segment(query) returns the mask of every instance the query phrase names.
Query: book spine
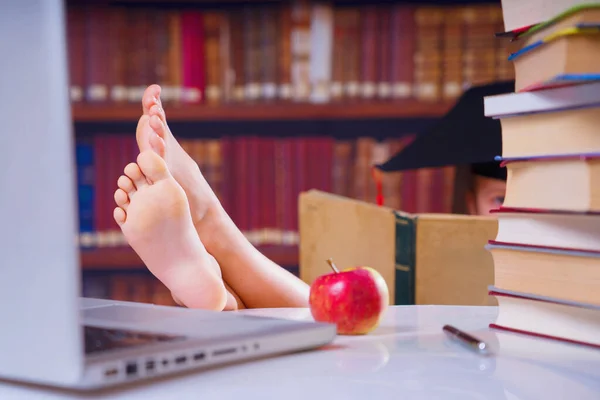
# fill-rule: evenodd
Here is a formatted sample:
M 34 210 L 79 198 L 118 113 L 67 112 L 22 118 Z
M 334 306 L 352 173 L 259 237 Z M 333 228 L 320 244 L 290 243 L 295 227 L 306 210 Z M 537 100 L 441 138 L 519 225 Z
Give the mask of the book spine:
M 442 95 L 444 99 L 449 100 L 456 99 L 462 93 L 463 83 L 463 66 L 464 50 L 463 46 L 464 36 L 464 29 L 463 12 L 461 8 L 452 9 L 447 12 L 448 17 L 444 19 L 443 50 L 443 78 Z
M 291 52 L 292 50 L 291 77 L 293 88 L 293 99 L 296 101 L 304 101 L 308 100 L 311 92 L 310 77 L 311 30 L 310 11 L 310 3 L 305 0 L 295 0 L 292 4 Z
M 85 79 L 86 85 L 85 98 L 87 102 L 94 103 L 106 103 L 109 99 L 110 72 L 102 60 L 110 59 L 110 49 L 108 41 L 103 38 L 108 36 L 109 22 L 109 16 L 108 9 L 104 7 L 96 8 L 90 7 L 86 9 L 86 64 L 86 75 Z
M 359 96 L 362 100 L 373 100 L 377 93 L 378 71 L 379 54 L 378 37 L 378 18 L 377 7 L 370 5 L 362 9 L 361 18 L 361 41 L 362 45 L 360 53 L 361 57 L 360 93 Z
M 378 30 L 377 34 L 379 50 L 378 55 L 379 59 L 378 64 L 378 73 L 377 96 L 378 99 L 387 100 L 391 97 L 392 67 L 392 44 L 392 8 L 387 5 L 380 5 L 378 12 L 378 22 L 377 26 Z
M 94 171 L 95 183 L 93 205 L 94 203 L 94 217 L 96 233 L 94 243 L 95 246 L 101 247 L 104 245 L 103 234 L 108 228 L 104 215 L 106 207 L 105 193 L 107 189 L 106 169 L 107 137 L 105 136 L 97 136 L 93 138 L 94 154 Z
M 291 100 L 292 94 L 291 67 L 292 63 L 291 34 L 292 30 L 291 9 L 289 4 L 283 4 L 279 10 L 279 20 L 278 31 L 279 37 L 277 53 L 278 67 L 278 98 L 284 100 Z
M 244 9 L 244 23 L 243 27 L 244 41 L 243 47 L 244 57 L 245 89 L 244 98 L 248 101 L 258 101 L 261 97 L 261 74 L 264 63 L 262 51 L 262 46 L 260 33 L 261 29 L 260 24 L 261 21 L 259 11 L 253 7 L 248 7 Z
M 205 84 L 206 82 L 205 99 L 208 104 L 215 104 L 220 103 L 222 97 L 221 82 L 221 74 L 225 66 L 221 64 L 220 50 L 221 32 L 221 13 L 217 12 L 205 12 L 203 16 L 204 18 L 204 38 L 205 48 L 204 59 L 206 75 Z
M 220 195 L 219 199 L 226 212 L 231 216 L 235 191 L 233 187 L 234 178 L 233 175 L 234 157 L 233 152 L 233 140 L 229 137 L 222 137 L 219 139 L 220 147 L 220 155 L 221 159 L 220 164 L 220 172 L 221 176 L 220 181 L 221 182 L 220 189 Z
M 222 139 L 208 139 L 206 142 L 206 172 L 205 176 L 210 186 L 213 190 L 217 198 L 221 199 L 223 196 L 223 187 L 224 183 L 223 176 L 223 168 Z
M 333 11 L 330 5 L 319 4 L 313 6 L 312 11 L 311 25 L 310 64 L 311 100 L 314 103 L 327 103 L 330 99 L 331 72 L 333 41 Z
M 395 292 L 394 305 L 411 305 L 415 304 L 415 287 L 416 241 L 416 219 L 407 217 L 399 213 L 395 212 L 396 222 L 396 233 L 395 238 L 396 242 L 395 249 Z
M 331 75 L 330 96 L 333 101 L 340 101 L 343 97 L 343 91 L 344 71 L 346 67 L 344 63 L 344 47 L 343 47 L 345 31 L 345 10 L 337 8 L 333 10 L 333 33 L 331 69 L 332 69 Z
M 413 78 L 414 72 L 414 56 L 416 44 L 416 30 L 413 6 L 401 4 L 393 6 L 391 47 L 392 81 L 392 99 L 406 99 L 414 96 L 414 92 Z
M 182 34 L 182 44 L 181 48 L 182 52 L 183 74 L 182 73 L 183 85 L 182 101 L 188 103 L 200 103 L 204 97 L 205 82 L 204 47 L 204 30 L 202 13 L 195 11 L 184 11 L 181 16 Z
M 80 240 L 79 242 L 81 247 L 92 247 L 94 243 L 93 240 L 93 235 L 95 227 L 94 208 L 94 192 L 95 188 L 94 171 L 94 146 L 92 141 L 84 140 L 78 140 L 76 144 L 77 187 L 78 193 L 79 226 Z
M 344 25 L 342 46 L 344 71 L 342 76 L 343 86 L 343 98 L 352 100 L 356 99 L 360 96 L 361 57 L 362 53 L 361 38 L 361 11 L 359 7 L 350 7 L 344 14 L 343 20 Z
M 245 39 L 244 35 L 245 29 L 245 10 L 241 9 L 235 9 L 229 12 L 230 29 L 229 33 L 230 41 L 229 49 L 230 53 L 229 57 L 230 61 L 230 75 L 232 90 L 232 100 L 235 102 L 243 102 L 245 99 L 245 82 L 246 56 L 246 48 L 244 43 Z
M 416 197 L 417 208 L 416 213 L 425 213 L 430 211 L 432 207 L 431 202 L 432 202 L 433 188 L 433 174 L 434 168 L 422 168 L 415 171 L 417 176 Z
M 472 6 L 466 8 L 464 12 L 465 28 L 466 32 L 463 71 L 466 85 L 477 85 L 493 81 L 496 75 L 496 56 L 495 43 L 497 40 L 494 36 L 494 9 L 486 6 Z
M 127 96 L 129 102 L 136 103 L 140 102 L 147 83 L 151 82 L 150 70 L 149 65 L 153 65 L 153 60 L 149 58 L 151 52 L 149 44 L 150 21 L 149 12 L 144 9 L 136 9 L 127 9 L 127 17 L 128 31 L 132 40 L 128 44 L 126 79 L 128 86 Z
M 282 191 L 279 198 L 281 203 L 280 206 L 282 215 L 281 234 L 281 240 L 283 245 L 292 245 L 296 243 L 295 238 L 296 231 L 295 222 L 297 218 L 298 211 L 293 202 L 297 201 L 297 195 L 295 192 L 295 177 L 294 138 L 282 138 L 281 148 L 282 154 L 281 158 L 283 166 L 281 172 L 282 176 L 280 180 L 282 183 Z
M 352 167 L 352 142 L 348 140 L 337 140 L 334 144 L 331 174 L 332 184 L 332 193 L 342 196 L 350 197 L 350 193 L 348 189 L 348 183 L 346 178 Z
M 259 50 L 262 55 L 262 66 L 260 74 L 261 78 L 261 94 L 260 96 L 262 100 L 271 101 L 277 99 L 278 65 L 278 39 L 280 32 L 278 32 L 278 19 L 279 15 L 273 7 L 269 6 L 265 6 L 260 9 L 260 19 L 259 38 L 257 42 L 259 43 Z
M 181 16 L 179 11 L 170 11 L 168 14 L 168 33 L 169 37 L 168 42 L 167 69 L 167 80 L 168 84 L 162 88 L 165 101 L 177 103 L 181 100 L 182 94 L 182 35 Z
M 234 101 L 234 75 L 232 61 L 232 53 L 231 48 L 232 44 L 231 35 L 231 13 L 225 11 L 221 13 L 221 21 L 219 31 L 219 60 L 222 70 L 220 73 L 220 81 L 219 83 L 222 94 L 221 98 L 223 103 Z
M 109 57 L 105 62 L 109 63 L 108 67 L 110 75 L 112 78 L 109 97 L 111 102 L 118 103 L 123 103 L 128 101 L 129 92 L 128 91 L 128 72 L 127 68 L 129 49 L 128 41 L 121 40 L 123 37 L 127 37 L 130 28 L 128 26 L 127 13 L 121 9 L 112 9 L 110 14 L 109 29 L 110 34 L 109 41 Z
M 259 164 L 261 156 L 260 149 L 260 138 L 256 135 L 252 135 L 247 138 L 247 161 L 246 168 L 248 191 L 248 199 L 244 207 L 248 222 L 247 237 L 253 245 L 260 245 L 260 232 L 264 214 L 261 210 L 261 194 L 262 188 L 258 189 L 261 182 L 260 175 L 260 166 Z
M 72 6 L 68 8 L 67 21 L 68 58 L 69 64 L 70 90 L 70 100 L 75 103 L 83 102 L 85 99 L 84 93 L 86 85 L 86 63 L 88 59 L 86 56 L 86 19 L 85 8 L 81 6 Z

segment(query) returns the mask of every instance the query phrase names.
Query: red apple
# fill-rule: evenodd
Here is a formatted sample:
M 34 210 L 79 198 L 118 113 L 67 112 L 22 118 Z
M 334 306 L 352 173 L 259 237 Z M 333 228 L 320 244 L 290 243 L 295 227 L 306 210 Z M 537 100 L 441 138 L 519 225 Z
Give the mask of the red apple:
M 334 272 L 320 276 L 313 283 L 310 288 L 309 304 L 312 316 L 317 321 L 337 324 L 337 334 L 348 335 L 354 335 L 367 334 L 378 326 L 382 316 L 388 305 L 389 299 L 389 291 L 386 283 L 382 276 L 375 270 L 366 266 L 358 266 L 338 271 L 330 260 L 328 261 Z

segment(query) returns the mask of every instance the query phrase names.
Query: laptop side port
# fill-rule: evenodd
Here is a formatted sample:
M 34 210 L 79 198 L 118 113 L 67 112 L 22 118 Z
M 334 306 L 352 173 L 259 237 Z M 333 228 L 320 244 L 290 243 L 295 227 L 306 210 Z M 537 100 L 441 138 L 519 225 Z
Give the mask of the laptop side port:
M 213 351 L 212 355 L 215 356 L 219 356 L 236 353 L 238 349 L 234 348 L 223 348 L 225 349 L 220 349 Z
M 153 360 L 147 360 L 145 365 L 146 369 L 146 371 L 154 371 L 155 367 L 155 361 Z
M 106 378 L 110 378 L 114 377 L 118 375 L 118 369 L 116 368 L 108 368 L 110 369 L 105 370 L 104 374 Z
M 138 367 L 137 362 L 128 362 L 126 366 L 126 372 L 127 376 L 130 376 L 137 375 L 138 369 Z

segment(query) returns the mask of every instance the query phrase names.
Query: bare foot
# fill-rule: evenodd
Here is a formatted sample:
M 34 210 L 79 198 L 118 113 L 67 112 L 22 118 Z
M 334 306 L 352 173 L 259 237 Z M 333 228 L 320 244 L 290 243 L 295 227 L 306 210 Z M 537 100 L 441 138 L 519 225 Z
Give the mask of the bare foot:
M 308 285 L 261 254 L 247 239 L 227 214 L 202 174 L 197 164 L 183 149 L 176 140 L 167 125 L 165 113 L 160 100 L 160 86 L 152 85 L 145 90 L 143 98 L 143 114 L 139 121 L 136 133 L 137 142 L 141 151 L 153 150 L 165 160 L 173 176 L 186 193 L 191 211 L 191 217 L 197 233 L 208 252 L 214 256 L 220 265 L 223 279 L 229 294 L 234 293 L 238 306 L 251 308 L 266 307 L 304 307 L 308 305 Z
M 129 243 L 153 274 L 170 289 L 176 299 L 186 307 L 216 310 L 224 310 L 232 299 L 226 291 L 218 264 L 208 253 L 200 240 L 192 221 L 189 204 L 184 191 L 170 173 L 164 160 L 153 151 L 142 151 L 136 162 L 125 166 L 124 175 L 118 179 L 118 188 L 114 196 L 117 206 L 114 211 L 114 217 Z

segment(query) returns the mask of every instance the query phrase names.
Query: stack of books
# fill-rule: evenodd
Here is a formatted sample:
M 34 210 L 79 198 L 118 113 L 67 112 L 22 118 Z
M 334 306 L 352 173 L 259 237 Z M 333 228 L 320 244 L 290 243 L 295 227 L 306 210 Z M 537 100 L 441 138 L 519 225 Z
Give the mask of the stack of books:
M 494 260 L 494 284 L 489 293 L 498 299 L 499 313 L 493 328 L 600 348 L 600 28 L 600 2 L 574 5 L 567 0 L 563 0 L 568 7 L 545 21 L 526 23 L 522 14 L 518 17 L 526 26 L 501 34 L 510 37 L 512 49 L 510 57 L 515 67 L 515 93 L 486 97 L 485 102 L 485 116 L 499 119 L 502 127 L 502 161 L 507 169 L 507 189 L 503 205 L 496 213 L 498 220 L 498 235 L 487 246 Z M 506 19 L 517 14 L 510 8 L 516 2 L 502 1 Z M 505 21 L 505 26 L 514 26 L 514 21 Z

